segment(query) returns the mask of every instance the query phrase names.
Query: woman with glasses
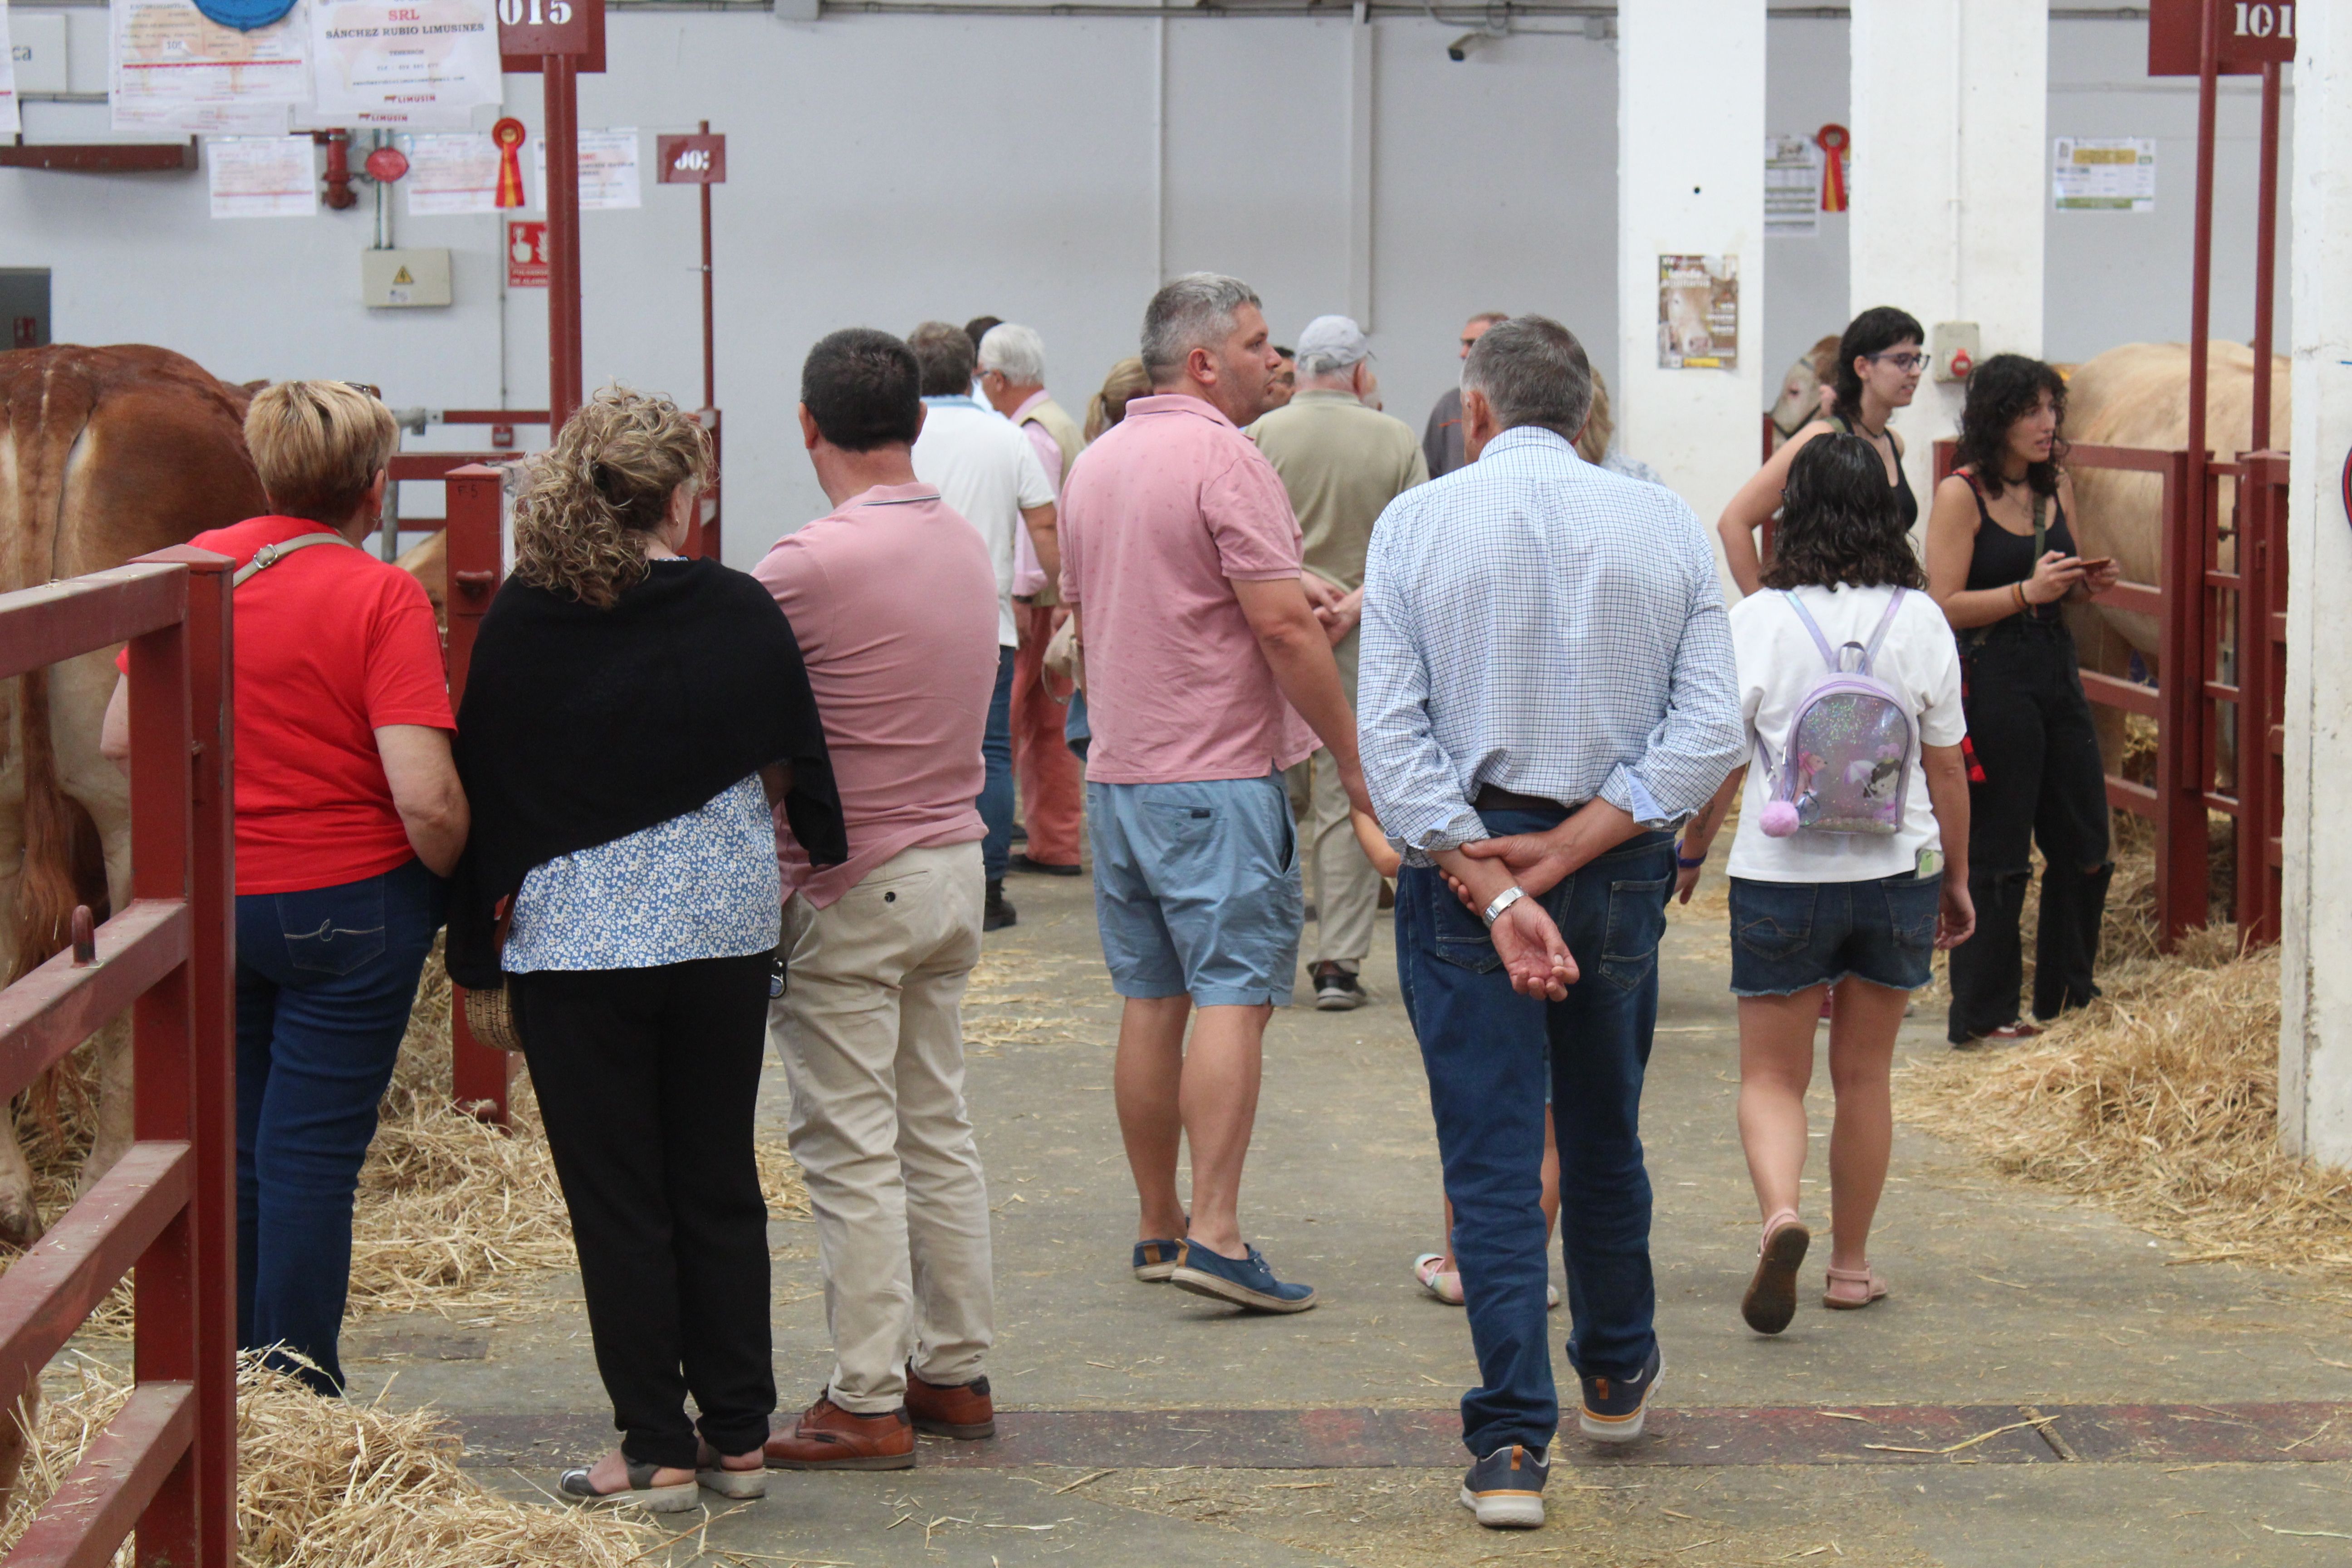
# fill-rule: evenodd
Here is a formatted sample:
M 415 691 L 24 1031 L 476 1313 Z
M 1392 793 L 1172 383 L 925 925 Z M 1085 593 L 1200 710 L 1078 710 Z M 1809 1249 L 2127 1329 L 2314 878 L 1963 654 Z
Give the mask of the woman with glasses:
M 1923 328 L 1912 315 L 1890 306 L 1867 310 L 1852 321 L 1841 338 L 1834 393 L 1824 411 L 1787 440 L 1732 499 L 1717 524 L 1731 573 L 1744 595 L 1758 592 L 1763 566 L 1758 544 L 1759 531 L 1779 512 L 1790 467 L 1800 450 L 1824 433 L 1857 435 L 1877 451 L 1885 468 L 1902 528 L 1907 532 L 1916 526 L 1921 508 L 1903 471 L 1904 445 L 1887 425 L 1895 410 L 1910 405 L 1927 363 Z
M 1929 590 L 1959 637 L 1969 731 L 1979 776 L 1971 779 L 1970 892 L 1979 918 L 1979 935 L 1951 952 L 1948 1038 L 1957 1049 L 2025 1038 L 2039 1032 L 2019 1016 L 2022 984 L 2021 916 L 2032 873 L 2029 850 L 2038 844 L 2043 858 L 2032 1012 L 2045 1021 L 2099 994 L 2092 977 L 2112 868 L 2105 771 L 2062 604 L 2104 594 L 2118 578 L 2113 560 L 2080 558 L 2069 524 L 2075 509 L 2062 433 L 2066 385 L 2053 366 L 2020 354 L 1995 354 L 1971 374 L 1957 438 L 1957 470 L 1935 490 L 1926 550 Z

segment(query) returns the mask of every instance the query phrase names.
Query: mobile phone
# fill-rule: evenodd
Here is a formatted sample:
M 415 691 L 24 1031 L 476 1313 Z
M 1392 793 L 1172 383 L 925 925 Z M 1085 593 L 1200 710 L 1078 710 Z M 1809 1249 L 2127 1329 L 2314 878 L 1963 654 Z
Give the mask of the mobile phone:
M 2081 558 L 2078 564 L 2084 572 L 2095 572 L 2114 564 L 2114 558 L 2110 557 Z

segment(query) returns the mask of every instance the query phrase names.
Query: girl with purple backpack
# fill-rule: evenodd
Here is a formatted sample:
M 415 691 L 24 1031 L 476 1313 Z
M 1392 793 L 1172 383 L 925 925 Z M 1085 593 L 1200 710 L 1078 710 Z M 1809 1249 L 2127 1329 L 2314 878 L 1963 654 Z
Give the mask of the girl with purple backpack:
M 1751 755 L 1683 835 L 1678 894 L 1686 902 L 1737 791 L 1742 814 L 1728 861 L 1734 992 L 1740 999 L 1739 1131 L 1763 1219 L 1757 1269 L 1742 1302 L 1742 1316 L 1757 1332 L 1779 1333 L 1795 1314 L 1798 1271 L 1811 1240 L 1798 1206 L 1809 1138 L 1804 1103 L 1825 987 L 1834 985 L 1828 1052 L 1836 1108 L 1830 1141 L 1832 1242 L 1824 1307 L 1857 1310 L 1885 1296 L 1887 1284 L 1867 1263 L 1866 1238 L 1885 1183 L 1892 1139 L 1890 1059 L 1910 993 L 1929 982 L 1931 952 L 1965 942 L 1975 921 L 1968 888 L 1969 806 L 1958 658 L 1952 632 L 1929 595 L 1875 451 L 1859 437 L 1833 434 L 1811 440 L 1790 466 L 1776 552 L 1757 592 L 1729 613 Z

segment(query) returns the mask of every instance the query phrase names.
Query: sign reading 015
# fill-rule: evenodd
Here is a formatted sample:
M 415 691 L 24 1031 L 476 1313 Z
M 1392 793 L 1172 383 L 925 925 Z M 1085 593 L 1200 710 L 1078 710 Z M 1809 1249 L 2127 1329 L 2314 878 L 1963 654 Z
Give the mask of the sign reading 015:
M 596 0 L 497 0 L 497 12 L 500 26 L 499 48 L 505 55 L 576 55 L 588 53 L 592 46 L 586 12 Z

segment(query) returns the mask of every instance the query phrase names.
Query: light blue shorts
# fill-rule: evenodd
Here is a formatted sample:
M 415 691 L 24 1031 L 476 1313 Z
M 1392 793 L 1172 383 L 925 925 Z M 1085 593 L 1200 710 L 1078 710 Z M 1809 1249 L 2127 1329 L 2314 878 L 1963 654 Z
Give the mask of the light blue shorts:
M 1255 779 L 1142 784 L 1088 783 L 1087 809 L 1100 935 L 1115 989 L 1122 996 L 1147 1000 L 1190 994 L 1196 1005 L 1287 1005 L 1292 998 L 1304 909 L 1297 839 L 1283 775 L 1276 773 Z

